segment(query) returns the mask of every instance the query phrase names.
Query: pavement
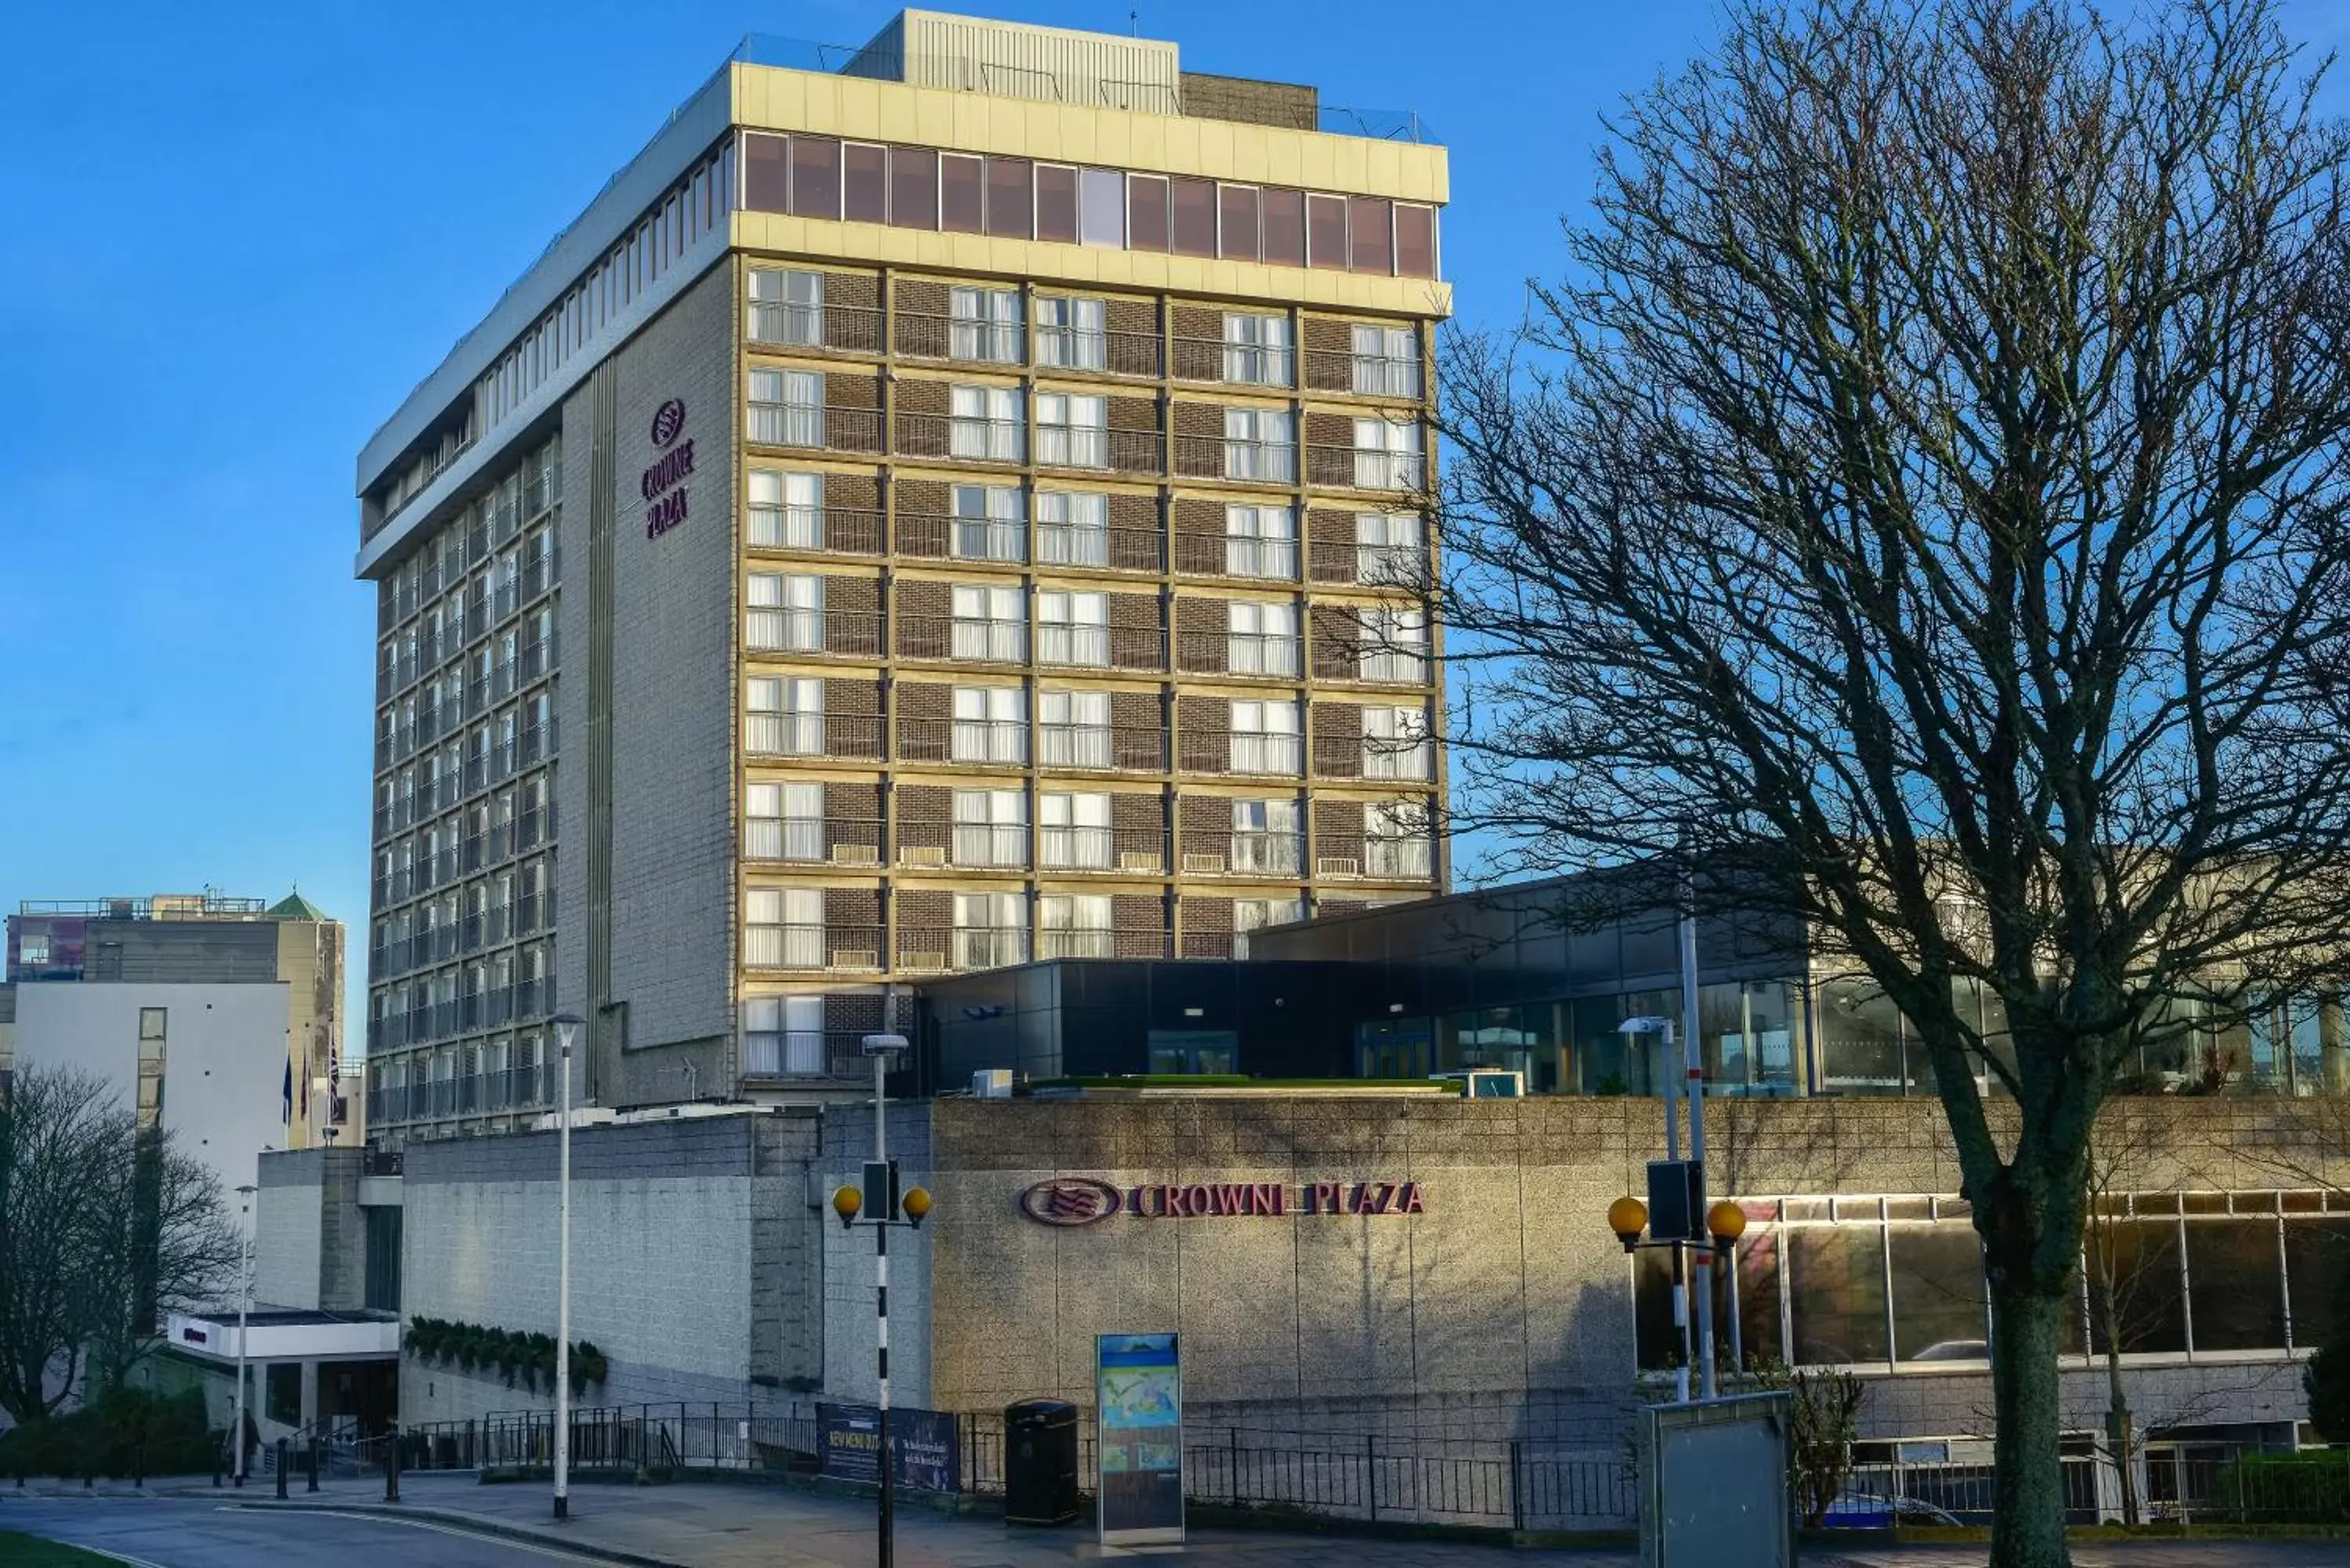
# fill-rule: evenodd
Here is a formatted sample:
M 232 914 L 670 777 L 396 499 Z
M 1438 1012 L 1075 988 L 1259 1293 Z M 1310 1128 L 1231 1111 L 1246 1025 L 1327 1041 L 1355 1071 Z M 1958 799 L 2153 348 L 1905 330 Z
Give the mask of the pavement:
M 519 1568 L 550 1559 L 664 1568 L 869 1568 L 876 1555 L 871 1501 L 772 1486 L 688 1482 L 647 1488 L 599 1483 L 575 1487 L 568 1521 L 554 1522 L 545 1483 L 480 1486 L 470 1473 L 405 1475 L 400 1505 L 384 1504 L 380 1479 L 328 1480 L 316 1495 L 296 1487 L 287 1503 L 276 1503 L 270 1485 L 215 1492 L 203 1479 L 124 1485 L 0 1487 L 0 1526 L 111 1552 L 142 1568 L 250 1568 L 331 1560 L 338 1568 L 381 1568 L 429 1560 L 435 1568 Z M 1180 1551 L 1149 1552 L 1159 1561 L 1255 1568 L 1637 1568 L 1638 1552 L 1628 1548 L 1564 1550 L 1266 1531 L 1199 1531 Z M 1046 1531 L 1010 1527 L 990 1515 L 951 1515 L 917 1507 L 899 1513 L 896 1560 L 904 1568 L 1052 1568 L 1108 1556 L 1079 1525 Z M 2350 1568 L 2350 1542 L 2196 1541 L 2076 1542 L 2074 1568 Z M 1801 1555 L 1805 1568 L 1981 1568 L 1983 1546 L 1856 1545 L 1807 1547 Z

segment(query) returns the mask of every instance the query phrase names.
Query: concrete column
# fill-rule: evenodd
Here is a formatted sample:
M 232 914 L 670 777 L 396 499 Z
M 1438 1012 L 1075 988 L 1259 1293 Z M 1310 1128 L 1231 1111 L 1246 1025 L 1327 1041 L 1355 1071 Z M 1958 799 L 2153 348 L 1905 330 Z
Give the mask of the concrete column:
M 318 1386 L 320 1363 L 315 1358 L 306 1358 L 301 1363 L 299 1425 L 307 1428 L 317 1420 L 319 1407 Z

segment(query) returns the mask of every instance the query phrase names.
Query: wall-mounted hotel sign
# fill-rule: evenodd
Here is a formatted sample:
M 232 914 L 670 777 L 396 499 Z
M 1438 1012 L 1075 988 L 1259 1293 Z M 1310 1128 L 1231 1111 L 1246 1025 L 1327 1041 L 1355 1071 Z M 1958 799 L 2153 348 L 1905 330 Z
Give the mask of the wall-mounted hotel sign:
M 1424 1213 L 1424 1192 L 1420 1182 L 1366 1180 L 1300 1183 L 1159 1183 L 1123 1187 L 1090 1177 L 1057 1177 L 1036 1182 L 1020 1193 L 1019 1209 L 1032 1221 L 1059 1227 L 1087 1227 L 1121 1215 L 1139 1219 L 1409 1215 Z
M 685 406 L 681 399 L 670 398 L 655 412 L 650 432 L 655 446 L 662 454 L 640 474 L 640 492 L 646 504 L 646 537 L 654 539 L 687 520 L 690 488 L 687 483 L 694 469 L 694 442 L 690 440 L 677 444 L 687 421 Z

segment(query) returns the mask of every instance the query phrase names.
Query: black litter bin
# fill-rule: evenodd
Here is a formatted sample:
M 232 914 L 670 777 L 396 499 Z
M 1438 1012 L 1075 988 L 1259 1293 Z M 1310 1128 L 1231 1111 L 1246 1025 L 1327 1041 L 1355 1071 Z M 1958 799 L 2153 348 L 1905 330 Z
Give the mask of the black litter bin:
M 1004 1411 L 1004 1459 L 1005 1516 L 1007 1522 L 1055 1526 L 1076 1519 L 1079 1513 L 1078 1458 L 1078 1411 L 1073 1404 L 1058 1400 L 1034 1399 L 1012 1403 Z

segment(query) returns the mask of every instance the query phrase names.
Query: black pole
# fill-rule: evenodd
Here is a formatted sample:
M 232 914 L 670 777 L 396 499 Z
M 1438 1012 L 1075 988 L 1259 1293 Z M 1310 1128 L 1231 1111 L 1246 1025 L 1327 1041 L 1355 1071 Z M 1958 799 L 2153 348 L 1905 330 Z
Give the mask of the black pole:
M 893 1568 L 894 1454 L 891 1445 L 891 1420 L 888 1358 L 888 1271 L 887 1253 L 888 1219 L 884 1215 L 875 1224 L 877 1245 L 877 1308 L 879 1331 L 877 1347 L 879 1400 L 878 1431 L 879 1449 L 879 1568 Z
M 400 1501 L 400 1455 L 399 1429 L 395 1422 L 388 1428 L 386 1436 L 385 1484 L 385 1501 L 396 1503 Z
M 288 1497 L 288 1473 L 290 1467 L 289 1440 L 282 1437 L 276 1440 L 275 1452 L 276 1494 L 277 1500 L 284 1501 Z
M 319 1490 L 319 1474 L 321 1456 L 319 1436 L 314 1431 L 308 1440 L 307 1486 L 307 1490 L 314 1493 Z

